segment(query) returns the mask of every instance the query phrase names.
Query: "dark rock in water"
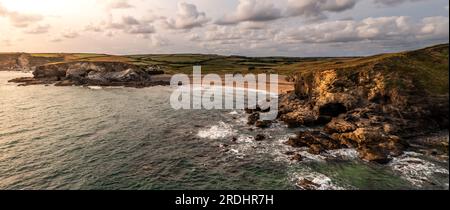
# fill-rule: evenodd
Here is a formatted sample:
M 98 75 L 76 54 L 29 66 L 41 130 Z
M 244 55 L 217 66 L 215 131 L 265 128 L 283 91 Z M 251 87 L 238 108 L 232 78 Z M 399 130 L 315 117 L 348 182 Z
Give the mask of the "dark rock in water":
M 244 110 L 247 114 L 251 114 L 256 112 L 260 112 L 265 113 L 270 112 L 270 102 L 259 102 L 261 103 L 257 105 L 252 107 L 251 106 L 247 106 Z
M 232 139 L 233 142 L 235 142 L 239 139 L 235 136 L 233 136 Z
M 82 85 L 105 86 L 115 86 L 138 87 L 136 88 L 160 85 L 170 85 L 170 78 L 157 78 L 153 76 L 164 74 L 164 72 L 157 67 L 146 67 L 120 62 L 88 62 L 80 61 L 78 62 L 71 62 L 51 64 L 36 67 L 35 71 L 33 73 L 34 76 L 33 81 L 11 81 L 14 82 L 20 82 L 26 85 L 32 85 L 39 81 L 47 83 L 56 83 L 57 86 Z
M 365 147 L 358 148 L 359 155 L 361 159 L 382 164 L 386 164 L 390 162 L 391 160 L 388 155 L 386 151 L 382 151 L 376 147 L 363 146 Z
M 324 151 L 324 150 L 320 144 L 313 144 L 309 146 L 309 148 L 308 153 L 316 155 L 318 155 Z
M 272 125 L 272 121 L 268 120 L 258 120 L 257 122 L 256 120 L 255 126 L 259 128 L 268 128 Z
M 75 84 L 71 81 L 69 80 L 66 80 L 62 81 L 55 83 L 55 86 L 72 86 Z
M 298 154 L 294 154 L 293 157 L 290 158 L 290 160 L 299 162 L 303 161 L 303 156 L 302 155 L 297 153 Z
M 305 178 L 304 178 L 300 180 L 299 180 L 296 185 L 301 189 L 304 190 L 314 190 L 318 189 L 321 185 L 315 183 Z
M 447 129 L 446 131 L 444 131 L 425 136 L 421 136 L 414 138 L 410 139 L 409 142 L 411 143 L 410 148 L 414 151 L 422 153 L 429 155 L 430 154 L 436 156 L 442 156 L 440 155 L 448 156 L 449 152 L 449 133 Z
M 255 112 L 255 109 L 245 108 L 244 110 L 247 114 L 251 114 Z
M 262 134 L 257 134 L 255 138 L 255 141 L 262 141 L 266 139 L 266 136 Z
M 254 125 L 260 118 L 260 114 L 258 113 L 252 113 L 252 114 L 248 116 L 248 120 L 247 124 L 250 125 Z
M 321 151 L 325 149 L 328 150 L 338 149 L 346 146 L 342 146 L 340 142 L 333 139 L 324 134 L 323 134 L 319 131 L 302 131 L 304 132 L 299 132 L 296 137 L 292 137 L 285 143 L 294 147 L 314 147 L 313 151 L 316 153 L 315 150 L 319 150 Z
M 38 85 L 42 85 L 51 84 L 51 81 L 42 80 L 38 80 L 30 77 L 20 77 L 22 78 L 18 78 L 10 80 L 7 82 L 14 83 L 19 83 L 19 86 L 23 86 Z
M 293 151 L 288 151 L 283 154 L 288 155 L 290 156 L 295 154 L 295 152 Z

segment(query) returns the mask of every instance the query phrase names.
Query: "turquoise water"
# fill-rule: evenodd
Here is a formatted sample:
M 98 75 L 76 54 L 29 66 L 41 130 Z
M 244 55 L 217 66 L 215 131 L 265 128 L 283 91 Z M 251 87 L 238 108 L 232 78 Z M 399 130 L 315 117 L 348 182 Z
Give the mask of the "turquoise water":
M 298 163 L 290 161 L 285 152 L 294 150 L 281 143 L 294 132 L 281 124 L 267 130 L 258 130 L 245 125 L 245 116 L 242 111 L 225 110 L 221 111 L 191 110 L 175 111 L 170 107 L 169 100 L 171 89 L 167 87 L 154 87 L 142 89 L 124 88 L 102 88 L 37 86 L 19 87 L 14 84 L 8 84 L 6 80 L 25 75 L 22 73 L 0 72 L 0 189 L 298 189 L 295 185 L 299 177 L 314 176 L 327 189 L 429 189 L 448 189 L 448 165 L 444 163 L 432 163 L 417 173 L 420 175 L 423 170 L 438 171 L 429 175 L 433 183 L 426 183 L 421 186 L 414 184 L 406 173 L 389 166 L 379 166 L 361 162 L 356 159 L 351 151 L 344 151 L 345 160 L 336 161 L 324 160 L 328 157 L 316 156 L 307 157 L 305 161 Z M 269 138 L 262 142 L 256 142 L 251 138 L 259 133 L 264 133 Z M 238 138 L 236 142 L 232 141 L 233 137 Z

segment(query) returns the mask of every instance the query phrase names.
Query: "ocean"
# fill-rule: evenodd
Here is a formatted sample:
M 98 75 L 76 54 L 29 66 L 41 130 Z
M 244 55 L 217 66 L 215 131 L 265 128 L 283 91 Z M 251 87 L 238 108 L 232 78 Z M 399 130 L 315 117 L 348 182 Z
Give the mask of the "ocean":
M 93 189 L 110 190 L 123 189 L 150 190 L 167 189 L 187 190 L 191 189 L 250 190 L 256 189 L 297 190 L 299 179 L 309 179 L 320 189 L 328 190 L 339 189 L 448 189 L 448 160 L 441 160 L 411 152 L 396 158 L 389 165 L 381 165 L 360 161 L 353 149 L 331 151 L 321 155 L 310 155 L 302 148 L 291 148 L 283 143 L 299 129 L 290 129 L 282 123 L 276 123 L 270 128 L 262 130 L 247 125 L 245 112 L 241 110 L 172 110 L 169 101 L 173 88 L 160 86 L 138 89 L 133 88 L 32 86 L 22 87 L 7 82 L 7 80 L 23 76 L 31 76 L 26 72 L 0 72 L 0 189 Z M 293 161 L 288 154 L 293 152 L 301 154 L 304 158 L 302 162 Z M 257 134 L 264 134 L 267 138 L 262 141 L 254 140 Z

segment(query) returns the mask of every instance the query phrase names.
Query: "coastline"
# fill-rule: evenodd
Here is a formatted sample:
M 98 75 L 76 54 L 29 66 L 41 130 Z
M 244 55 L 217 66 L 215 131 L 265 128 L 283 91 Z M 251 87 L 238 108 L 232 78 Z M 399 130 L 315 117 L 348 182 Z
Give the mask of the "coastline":
M 330 190 L 337 189 L 344 190 L 359 189 L 359 185 L 353 186 L 340 183 L 338 178 L 325 171 L 315 171 L 306 166 L 313 164 L 318 164 L 325 169 L 331 166 L 330 170 L 341 170 L 332 168 L 336 161 L 345 164 L 341 167 L 356 167 L 355 170 L 368 170 L 372 172 L 369 168 L 373 167 L 379 170 L 392 170 L 393 172 L 382 172 L 387 173 L 383 179 L 393 176 L 387 174 L 392 173 L 413 184 L 411 189 L 422 189 L 423 185 L 429 187 L 430 183 L 436 184 L 435 188 L 448 189 L 448 185 L 441 185 L 441 182 L 436 182 L 433 174 L 436 172 L 448 174 L 448 168 L 444 167 L 448 160 L 448 156 L 435 155 L 436 140 L 448 140 L 448 130 L 434 135 L 420 137 L 427 145 L 431 145 L 431 149 L 424 149 L 424 147 L 408 150 L 401 156 L 395 158 L 387 165 L 383 165 L 362 161 L 358 158 L 357 151 L 353 149 L 328 150 L 316 155 L 310 153 L 306 147 L 297 148 L 285 144 L 294 130 L 289 129 L 280 122 L 276 122 L 268 128 L 263 129 L 247 123 L 248 114 L 240 110 L 227 114 L 225 119 L 204 121 L 204 125 L 191 118 L 183 119 L 178 118 L 183 112 L 166 111 L 162 113 L 167 124 L 168 120 L 163 113 L 172 113 L 175 118 L 170 118 L 169 122 L 176 122 L 181 121 L 194 136 L 202 140 L 194 140 L 190 144 L 193 148 L 183 150 L 184 152 L 197 151 L 199 142 L 205 147 L 206 142 L 211 142 L 206 147 L 214 151 L 215 156 L 225 156 L 228 163 L 235 164 L 261 158 L 261 155 L 278 164 L 284 165 L 290 169 L 286 173 L 287 179 L 296 189 L 323 190 Z M 134 96 L 145 93 L 154 94 L 160 91 L 142 90 L 133 88 L 119 89 L 106 92 L 100 91 L 88 91 L 78 88 L 65 88 L 36 86 L 37 95 L 51 96 L 64 94 L 62 102 L 67 97 L 74 99 L 75 93 L 84 95 L 84 97 L 77 97 L 77 102 L 93 104 L 91 108 L 86 108 L 81 114 L 97 107 L 96 103 L 101 102 L 97 97 L 117 97 L 134 98 L 141 102 L 135 104 L 137 101 L 129 104 L 143 109 L 138 104 L 146 104 L 150 101 L 142 102 L 142 98 Z M 96 138 L 106 138 L 103 128 L 81 139 L 87 138 L 91 141 Z M 44 107 L 60 106 L 56 101 L 50 103 L 46 100 L 41 104 L 46 111 L 54 114 L 53 110 Z M 14 87 L 13 89 L 23 90 L 34 94 L 35 88 L 28 88 Z M 125 122 L 114 125 L 120 129 L 131 126 Z M 94 100 L 84 101 L 86 94 L 95 94 Z M 173 140 L 174 148 L 179 144 L 180 136 Z M 125 141 L 131 143 L 142 136 L 131 135 L 134 141 Z M 222 115 L 218 112 L 211 112 L 211 117 Z M 49 121 L 47 116 L 40 116 L 39 120 Z M 64 119 L 69 116 L 55 116 L 55 119 Z M 118 115 L 117 111 L 108 114 L 120 116 L 127 116 L 122 114 Z M 76 125 L 80 122 L 71 120 L 70 124 Z M 26 113 L 29 108 L 22 107 L 22 112 Z M 138 130 L 146 128 L 132 126 L 130 127 Z M 39 98 L 27 102 L 28 106 Z M 152 112 L 152 122 L 154 115 L 158 116 L 157 112 Z M 296 167 L 305 167 L 308 169 L 296 169 Z M 146 170 L 150 170 L 151 166 L 146 166 Z M 101 106 L 112 106 L 108 103 Z M 105 124 L 111 120 L 103 120 Z M 161 130 L 168 129 L 165 125 Z M 202 160 L 207 159 L 208 155 L 206 155 Z M 29 100 L 25 97 L 20 100 Z M 42 138 L 38 135 L 33 138 Z M 166 147 L 164 142 L 161 148 Z M 347 173 L 345 170 L 338 173 Z M 152 96 L 151 101 L 156 100 Z M 139 116 L 134 113 L 134 117 Z M 274 136 L 274 132 L 279 134 Z M 47 139 L 44 143 L 51 140 Z

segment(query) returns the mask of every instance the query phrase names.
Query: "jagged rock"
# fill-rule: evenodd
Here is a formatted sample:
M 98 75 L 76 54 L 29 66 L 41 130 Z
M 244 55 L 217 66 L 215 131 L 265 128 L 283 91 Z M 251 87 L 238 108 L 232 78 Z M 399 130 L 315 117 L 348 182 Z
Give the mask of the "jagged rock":
M 74 85 L 88 85 L 111 86 L 142 87 L 145 87 L 157 85 L 170 85 L 170 78 L 153 79 L 154 75 L 165 74 L 157 67 L 143 67 L 121 62 L 84 62 L 70 62 L 51 64 L 38 66 L 33 73 L 35 80 L 44 81 L 47 83 L 54 82 L 57 86 Z
M 291 161 L 295 161 L 299 162 L 303 161 L 303 156 L 300 154 L 297 153 L 293 155 L 290 159 Z
M 304 190 L 314 190 L 318 189 L 321 185 L 313 182 L 314 181 L 311 181 L 305 178 L 304 178 L 300 180 L 299 180 L 296 185 L 301 189 Z
M 309 146 L 309 148 L 308 152 L 311 154 L 319 155 L 320 153 L 324 151 L 324 150 L 321 145 L 317 144 L 313 144 Z
M 304 132 L 299 132 L 296 137 L 292 137 L 285 143 L 288 145 L 295 147 L 309 147 L 311 151 L 312 154 L 317 154 L 323 151 L 324 150 L 332 150 L 341 148 L 345 148 L 347 147 L 346 145 L 342 145 L 340 142 L 333 139 L 324 134 L 323 134 L 319 131 L 302 131 Z
M 266 139 L 266 136 L 262 134 L 257 134 L 255 138 L 255 141 L 262 141 Z
M 334 118 L 331 122 L 326 125 L 324 129 L 327 133 L 331 134 L 336 133 L 343 133 L 352 132 L 356 130 L 358 128 L 353 123 L 346 121 L 343 119 L 338 118 Z
M 272 125 L 272 121 L 268 120 L 258 120 L 257 122 L 256 120 L 255 126 L 259 128 L 268 128 Z
M 256 112 L 257 113 L 253 113 L 248 116 L 248 120 L 247 124 L 250 125 L 254 125 L 260 118 L 260 114 Z
M 317 119 L 316 114 L 311 110 L 304 108 L 300 108 L 296 110 L 297 111 L 287 113 L 287 114 L 282 115 L 280 119 L 286 123 L 290 127 L 297 127 L 301 125 L 305 125 L 306 126 L 310 125 L 314 125 Z
M 366 146 L 358 148 L 359 156 L 361 159 L 382 164 L 386 164 L 387 163 L 391 160 L 386 152 L 387 151 L 380 150 L 380 149 L 376 147 L 371 147 Z
M 72 81 L 68 80 L 65 80 L 58 82 L 54 85 L 57 86 L 73 86 L 74 84 Z

